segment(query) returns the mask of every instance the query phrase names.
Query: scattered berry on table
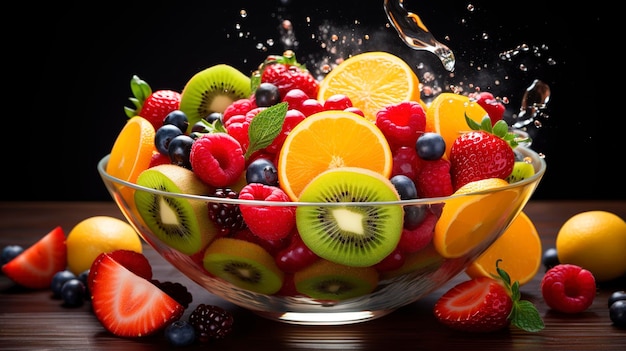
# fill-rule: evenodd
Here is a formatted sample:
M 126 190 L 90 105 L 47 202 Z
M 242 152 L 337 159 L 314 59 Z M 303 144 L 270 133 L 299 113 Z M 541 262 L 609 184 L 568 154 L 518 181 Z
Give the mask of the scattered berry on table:
M 556 248 L 548 248 L 548 249 L 544 251 L 542 259 L 543 264 L 546 269 L 546 271 L 555 266 L 559 264 L 560 264 L 557 253 Z
M 53 276 L 50 288 L 51 288 L 53 298 L 61 298 L 61 291 L 63 286 L 68 280 L 77 278 L 75 274 L 70 271 L 66 269 L 57 272 Z
M 186 309 L 193 300 L 193 297 L 186 287 L 182 284 L 178 282 L 152 280 L 152 283 L 162 290 L 179 303 Z
M 77 278 L 71 278 L 64 283 L 61 289 L 60 296 L 64 303 L 64 306 L 69 307 L 77 307 L 83 305 L 87 291 L 86 285 L 82 281 Z
M 609 315 L 612 322 L 615 326 L 622 328 L 626 328 L 626 300 L 618 300 L 611 305 L 609 309 Z
M 3 265 L 11 260 L 20 254 L 24 251 L 23 247 L 19 245 L 8 245 L 3 248 L 1 255 L 0 261 L 0 265 Z
M 549 307 L 560 312 L 567 313 L 579 313 L 584 311 L 590 307 L 596 295 L 596 280 L 591 272 L 576 265 L 570 264 L 559 264 L 548 270 L 544 275 L 541 282 L 541 292 L 544 300 Z
M 233 330 L 234 319 L 231 313 L 224 309 L 218 306 L 203 304 L 199 304 L 189 316 L 189 322 L 195 329 L 197 338 L 200 342 L 205 343 L 211 340 L 223 339 L 229 335 Z
M 173 322 L 165 328 L 164 333 L 165 337 L 170 344 L 171 345 L 177 347 L 182 347 L 191 345 L 195 342 L 196 338 L 196 334 L 195 329 L 188 321 L 183 320 L 179 320 Z

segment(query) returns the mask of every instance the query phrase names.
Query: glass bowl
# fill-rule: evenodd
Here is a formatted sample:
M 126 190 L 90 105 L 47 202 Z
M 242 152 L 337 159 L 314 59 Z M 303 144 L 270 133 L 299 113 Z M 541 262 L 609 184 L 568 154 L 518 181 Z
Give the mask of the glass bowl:
M 125 217 L 145 241 L 178 270 L 211 293 L 268 319 L 294 324 L 313 325 L 338 325 L 368 321 L 388 314 L 401 307 L 414 302 L 444 285 L 463 270 L 499 237 L 523 208 L 534 192 L 545 172 L 546 164 L 542 157 L 529 148 L 521 146 L 516 149 L 534 166 L 535 172 L 533 176 L 500 188 L 446 197 L 385 202 L 317 203 L 287 202 L 271 202 L 233 199 L 166 192 L 136 185 L 114 177 L 105 172 L 109 155 L 102 158 L 98 165 L 98 170 L 108 190 Z M 233 280 L 232 275 L 218 274 L 205 268 L 204 258 L 215 238 L 197 252 L 183 252 L 162 241 L 148 226 L 135 206 L 135 197 L 139 194 L 152 195 L 156 202 L 164 204 L 175 199 L 189 202 L 201 207 L 217 203 L 236 205 L 271 206 L 289 206 L 297 209 L 307 207 L 348 209 L 354 206 L 379 206 L 427 209 L 439 215 L 448 208 L 458 214 L 446 218 L 467 218 L 470 212 L 473 219 L 471 223 L 448 221 L 461 235 L 456 235 L 465 249 L 453 254 L 442 252 L 432 239 L 418 250 L 406 255 L 401 266 L 389 268 L 379 264 L 355 268 L 337 264 L 323 265 L 304 274 L 282 271 L 274 266 L 270 279 L 263 279 L 269 285 L 258 286 L 260 280 L 256 280 L 253 285 L 247 283 L 255 277 L 241 277 L 246 271 L 238 272 L 238 278 Z M 294 290 L 295 280 L 306 281 L 328 294 L 316 295 L 312 293 L 302 294 Z M 347 283 L 357 285 L 356 294 L 341 294 Z M 215 227 L 201 228 L 214 238 L 221 235 Z M 231 255 L 246 250 L 242 247 L 226 249 Z M 264 260 L 266 266 L 273 266 L 274 257 Z M 339 276 L 326 281 L 325 274 Z M 464 217 L 462 211 L 470 211 Z M 273 248 L 265 248 L 269 254 Z M 241 241 L 231 241 L 232 245 Z M 212 249 L 213 254 L 220 250 Z

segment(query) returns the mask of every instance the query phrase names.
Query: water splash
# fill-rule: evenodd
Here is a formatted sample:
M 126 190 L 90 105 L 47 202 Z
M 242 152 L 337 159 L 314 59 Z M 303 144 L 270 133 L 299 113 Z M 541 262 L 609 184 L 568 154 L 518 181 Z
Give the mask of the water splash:
M 400 37 L 410 48 L 417 50 L 426 50 L 436 55 L 441 61 L 446 70 L 450 72 L 454 72 L 455 62 L 455 58 L 453 52 L 445 45 L 437 41 L 424 24 L 421 19 L 417 14 L 405 10 L 402 4 L 403 0 L 384 0 L 384 10 L 389 20 Z
M 517 117 L 517 122 L 513 124 L 512 128 L 522 128 L 534 122 L 537 127 L 541 126 L 536 124 L 541 122 L 536 120 L 539 113 L 546 108 L 550 98 L 551 92 L 549 85 L 538 79 L 535 79 L 532 83 L 526 90 L 523 95 L 521 104 L 520 111 Z

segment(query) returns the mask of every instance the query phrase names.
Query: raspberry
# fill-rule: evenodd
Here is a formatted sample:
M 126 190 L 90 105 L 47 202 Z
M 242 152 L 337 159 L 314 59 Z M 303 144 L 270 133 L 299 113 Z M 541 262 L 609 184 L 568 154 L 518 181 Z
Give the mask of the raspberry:
M 240 209 L 243 217 L 249 229 L 256 235 L 267 240 L 276 240 L 288 236 L 295 225 L 295 206 L 270 206 L 248 205 L 240 205 Z M 290 200 L 287 194 L 279 187 L 266 185 L 259 183 L 253 183 L 245 185 L 240 192 L 239 199 L 246 200 L 256 200 L 280 202 L 289 202 Z
M 212 186 L 219 187 L 228 186 L 235 183 L 241 176 L 245 169 L 245 160 L 244 153 L 239 142 L 229 134 L 220 132 L 204 134 L 193 143 L 190 155 L 190 163 L 195 174 L 204 182 Z
M 420 164 L 420 160 L 414 147 L 402 146 L 393 151 L 393 162 L 391 176 L 392 177 L 396 175 L 404 175 L 414 180 L 416 179 L 419 172 Z
M 233 232 L 246 228 L 246 225 L 241 214 L 238 204 L 211 202 L 208 205 L 208 211 L 209 217 L 219 228 L 222 233 L 222 236 L 228 235 Z M 237 199 L 238 197 L 238 193 L 230 188 L 225 187 L 223 188 L 216 188 L 213 194 L 214 197 L 222 198 Z
M 414 229 L 410 229 L 404 228 L 402 232 L 398 246 L 404 253 L 411 253 L 419 251 L 430 243 L 434 233 L 435 224 L 437 223 L 438 217 L 430 211 L 427 211 L 424 220 Z
M 596 294 L 596 285 L 594 276 L 591 272 L 576 265 L 570 264 L 558 264 L 546 272 L 541 283 L 541 293 L 547 305 L 551 308 L 558 311 L 566 313 L 579 313 L 591 306 Z
M 417 177 L 416 184 L 418 194 L 421 198 L 425 198 L 449 196 L 454 192 L 451 179 L 450 170 L 450 162 L 445 159 L 441 159 L 433 161 L 421 160 L 421 167 Z
M 213 305 L 199 304 L 189 317 L 189 323 L 194 327 L 199 342 L 204 343 L 208 342 L 211 340 L 223 339 L 231 333 L 233 329 L 234 319 L 231 313 L 218 306 Z
M 180 283 L 176 282 L 164 281 L 152 280 L 152 283 L 175 300 L 180 304 L 186 308 L 187 308 L 193 299 L 192 294 L 188 291 L 186 287 Z
M 426 115 L 424 109 L 418 102 L 412 101 L 406 101 L 386 106 L 379 111 L 376 116 L 376 124 L 383 133 L 393 150 L 400 146 L 409 146 L 414 148 L 418 137 L 425 132 L 426 120 Z
M 237 115 L 244 115 L 254 108 L 257 107 L 252 100 L 248 98 L 244 98 L 235 101 L 226 108 L 223 113 L 222 120 L 225 126 L 230 118 L 231 117 Z

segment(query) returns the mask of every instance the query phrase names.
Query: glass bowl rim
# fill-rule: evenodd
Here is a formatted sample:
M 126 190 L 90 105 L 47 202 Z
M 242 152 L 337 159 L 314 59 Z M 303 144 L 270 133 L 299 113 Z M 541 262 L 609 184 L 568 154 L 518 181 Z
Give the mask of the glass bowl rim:
M 222 203 L 243 205 L 266 206 L 330 206 L 361 206 L 384 205 L 425 205 L 443 202 L 456 198 L 493 193 L 508 189 L 512 189 L 529 185 L 539 181 L 544 175 L 547 165 L 543 157 L 534 151 L 524 146 L 519 146 L 515 149 L 521 149 L 524 156 L 532 156 L 533 164 L 538 161 L 539 167 L 533 176 L 524 179 L 514 183 L 501 187 L 463 194 L 455 194 L 443 197 L 423 198 L 392 201 L 360 202 L 339 202 L 335 203 L 327 202 L 308 202 L 290 201 L 286 202 L 221 198 L 205 195 L 198 195 L 169 192 L 146 187 L 112 176 L 105 171 L 110 157 L 110 153 L 101 158 L 97 165 L 98 172 L 103 179 L 115 183 L 137 190 L 151 193 L 163 196 Z

